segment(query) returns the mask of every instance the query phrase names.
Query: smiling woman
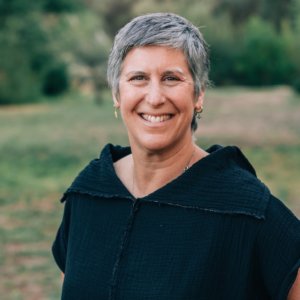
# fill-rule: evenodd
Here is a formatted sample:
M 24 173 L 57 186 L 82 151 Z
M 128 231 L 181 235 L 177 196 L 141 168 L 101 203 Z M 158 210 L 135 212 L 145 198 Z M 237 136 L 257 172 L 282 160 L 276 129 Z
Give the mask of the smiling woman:
M 194 146 L 192 141 L 191 126 L 194 113 L 202 107 L 204 92 L 195 95 L 193 80 L 185 57 L 181 50 L 166 47 L 156 46 L 145 46 L 136 48 L 130 51 L 124 60 L 120 76 L 119 91 L 118 95 L 114 99 L 116 107 L 119 107 L 125 124 L 127 128 L 130 144 L 134 158 L 136 152 L 154 157 L 159 152 L 158 158 L 159 160 L 163 152 L 171 156 L 176 157 L 178 152 L 184 150 L 183 157 L 188 157 L 194 150 Z M 141 191 L 140 195 L 147 194 L 152 191 Z M 200 150 L 196 152 L 200 155 Z M 145 185 L 141 184 L 141 189 Z M 205 154 L 202 150 L 201 155 Z
M 83 170 L 63 196 L 62 200 L 65 204 L 64 216 L 53 245 L 53 255 L 64 276 L 62 299 L 138 299 L 182 300 L 217 299 L 277 299 L 299 299 L 299 279 L 295 281 L 300 263 L 300 222 L 269 190 L 256 176 L 255 170 L 237 147 L 223 147 L 215 145 L 205 150 L 194 143 L 193 134 L 197 127 L 196 117 L 203 111 L 205 89 L 208 83 L 209 64 L 206 44 L 199 30 L 184 18 L 170 13 L 156 13 L 135 18 L 121 29 L 115 39 L 108 63 L 108 80 L 111 87 L 115 110 L 119 109 L 128 133 L 130 147 L 107 145 L 103 150 L 99 159 L 95 159 Z

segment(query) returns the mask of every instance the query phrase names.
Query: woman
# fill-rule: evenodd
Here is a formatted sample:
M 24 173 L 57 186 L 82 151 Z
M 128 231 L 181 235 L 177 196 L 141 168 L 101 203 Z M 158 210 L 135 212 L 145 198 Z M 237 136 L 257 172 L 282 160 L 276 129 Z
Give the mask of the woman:
M 120 30 L 115 39 L 108 63 L 108 81 L 112 89 L 116 116 L 120 112 L 128 133 L 130 149 L 108 144 L 103 150 L 99 159 L 93 160 L 79 175 L 64 195 L 65 207 L 63 219 L 53 246 L 53 254 L 58 265 L 65 275 L 61 299 L 178 299 L 182 300 L 217 299 L 299 299 L 299 284 L 296 280 L 297 271 L 300 265 L 300 222 L 281 202 L 271 195 L 267 187 L 257 179 L 253 168 L 237 147 L 226 147 L 214 146 L 205 151 L 193 142 L 193 133 L 197 128 L 196 118 L 202 111 L 205 88 L 208 82 L 209 63 L 206 44 L 197 28 L 180 16 L 167 13 L 157 13 L 137 17 Z

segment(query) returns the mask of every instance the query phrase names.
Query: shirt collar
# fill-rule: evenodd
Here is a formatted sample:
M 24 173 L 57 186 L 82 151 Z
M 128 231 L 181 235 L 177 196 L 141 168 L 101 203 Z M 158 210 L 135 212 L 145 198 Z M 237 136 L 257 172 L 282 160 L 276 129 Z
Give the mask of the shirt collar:
M 233 146 L 223 147 L 216 145 L 211 147 L 207 150 L 210 154 L 196 163 L 189 169 L 180 176 L 158 190 L 140 199 L 140 201 L 151 202 L 185 208 L 191 208 L 214 213 L 233 214 L 241 214 L 251 216 L 260 219 L 265 218 L 265 210 L 267 206 L 270 194 L 269 190 L 263 183 L 258 180 L 254 169 L 238 147 Z M 135 201 L 136 199 L 132 196 L 119 179 L 116 174 L 113 166 L 113 162 L 131 153 L 130 147 L 125 147 L 115 146 L 108 144 L 103 150 L 99 158 L 92 161 L 77 177 L 70 187 L 63 196 L 62 201 L 66 200 L 67 194 L 74 193 L 86 194 L 97 197 L 113 198 L 117 197 Z

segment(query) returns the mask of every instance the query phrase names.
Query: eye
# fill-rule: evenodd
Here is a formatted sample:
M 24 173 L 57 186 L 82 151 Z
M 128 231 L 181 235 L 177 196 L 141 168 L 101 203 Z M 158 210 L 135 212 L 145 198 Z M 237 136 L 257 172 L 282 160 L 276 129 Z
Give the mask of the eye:
M 162 79 L 165 85 L 168 86 L 175 86 L 181 81 L 179 77 L 174 75 L 167 75 L 162 78 Z
M 164 79 L 166 81 L 179 81 L 180 79 L 178 77 L 169 75 L 167 76 L 165 76 Z
M 129 77 L 128 81 L 134 86 L 143 86 L 147 83 L 148 77 L 144 74 L 136 74 Z
M 146 79 L 147 78 L 143 75 L 137 75 L 133 76 L 128 80 L 133 81 L 141 81 Z

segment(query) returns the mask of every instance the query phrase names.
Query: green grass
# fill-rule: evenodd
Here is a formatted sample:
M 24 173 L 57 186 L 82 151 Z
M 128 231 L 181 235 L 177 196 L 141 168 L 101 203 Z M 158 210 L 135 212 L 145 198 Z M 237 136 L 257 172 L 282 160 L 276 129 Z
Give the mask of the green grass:
M 0 169 L 0 238 L 1 242 L 0 257 L 0 299 L 59 299 L 61 284 L 60 273 L 51 256 L 50 248 L 62 215 L 63 205 L 59 203 L 61 195 L 77 174 L 91 159 L 98 157 L 100 149 L 108 142 L 119 144 L 128 144 L 125 131 L 121 121 L 114 119 L 112 103 L 108 98 L 100 105 L 95 104 L 90 98 L 76 95 L 65 97 L 63 101 L 47 102 L 41 104 L 13 107 L 0 107 L 0 154 L 1 158 Z M 261 90 L 252 90 L 241 88 L 211 90 L 207 96 L 204 115 L 197 135 L 199 144 L 205 148 L 214 143 L 239 145 L 254 165 L 260 178 L 299 216 L 300 142 L 300 99 L 284 88 Z
M 120 121 L 116 122 L 113 118 L 112 102 L 106 101 L 101 105 L 96 105 L 89 99 L 82 98 L 73 101 L 69 99 L 59 102 L 0 109 L 0 125 L 1 129 L 0 144 L 1 163 L 0 168 L 1 179 L 0 184 L 0 235 L 1 241 L 0 264 L 1 272 L 0 289 L 1 299 L 59 299 L 60 285 L 60 274 L 51 257 L 50 248 L 61 217 L 63 207 L 59 202 L 61 195 L 71 182 L 75 176 L 88 161 L 98 156 L 100 150 L 106 142 L 111 141 L 127 143 Z

